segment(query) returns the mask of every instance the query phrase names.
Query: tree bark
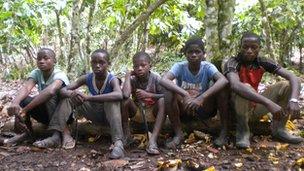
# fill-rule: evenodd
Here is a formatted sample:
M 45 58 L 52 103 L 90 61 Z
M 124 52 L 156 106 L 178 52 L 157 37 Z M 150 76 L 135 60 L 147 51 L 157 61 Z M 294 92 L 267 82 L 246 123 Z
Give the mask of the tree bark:
M 65 47 L 64 49 L 65 45 L 64 44 L 62 31 L 61 22 L 60 20 L 61 10 L 55 10 L 56 18 L 56 24 L 58 32 L 59 43 L 60 47 L 59 55 L 58 59 L 59 63 L 66 63 L 63 61 L 66 61 L 65 50 L 64 52 Z
M 271 35 L 272 31 L 271 26 L 271 21 L 266 11 L 266 8 L 263 0 L 259 0 L 261 13 L 262 13 L 262 26 L 264 31 L 266 46 L 268 54 L 272 59 L 275 59 L 274 53 L 273 49 L 274 49 L 272 44 L 271 41 Z
M 207 5 L 205 20 L 206 32 L 205 30 L 206 42 L 206 54 L 207 60 L 211 61 L 220 71 L 221 69 L 221 65 L 222 61 L 225 56 L 231 56 L 231 51 L 230 40 L 229 35 L 231 35 L 232 29 L 232 22 L 234 11 L 235 4 L 235 0 L 228 0 L 224 1 L 214 0 L 206 0 L 206 7 Z
M 299 46 L 300 55 L 299 68 L 300 73 L 303 73 L 304 72 L 303 69 L 303 44 L 300 43 Z
M 232 22 L 234 14 L 235 4 L 235 0 L 227 0 L 223 1 L 219 1 L 219 5 L 218 22 L 219 45 L 220 54 L 217 59 L 213 59 L 214 64 L 218 67 L 219 70 L 221 70 L 221 66 L 222 62 L 225 57 L 229 57 L 232 55 L 231 52 L 232 50 L 230 37 L 229 37 L 232 33 Z
M 205 45 L 206 49 L 206 57 L 208 61 L 214 62 L 213 59 L 218 59 L 220 55 L 219 48 L 220 47 L 219 43 L 218 24 L 218 13 L 219 9 L 218 0 L 206 0 L 206 10 L 205 23 L 206 29 L 205 31 L 206 41 Z
M 86 28 L 86 56 L 85 54 L 86 62 L 86 66 L 85 70 L 88 71 L 90 67 L 90 59 L 89 55 L 91 52 L 90 45 L 91 47 L 91 30 L 93 18 L 94 10 L 95 12 L 96 1 L 94 0 L 91 5 L 89 11 L 88 22 Z
M 144 21 L 160 6 L 168 0 L 157 0 L 157 1 L 149 6 L 147 10 L 143 12 L 133 21 L 131 25 L 130 25 L 119 35 L 114 44 L 110 52 L 112 58 L 116 58 L 118 54 L 121 47 L 125 42 L 132 34 L 137 27 Z
M 72 68 L 72 64 L 74 59 L 77 54 L 76 44 L 77 45 L 78 45 L 79 39 L 79 34 L 80 16 L 80 8 L 79 3 L 80 5 L 82 0 L 74 0 L 72 10 L 72 21 L 71 25 L 72 25 L 71 29 L 70 38 L 70 47 L 67 64 L 67 70 L 68 74 L 70 72 Z

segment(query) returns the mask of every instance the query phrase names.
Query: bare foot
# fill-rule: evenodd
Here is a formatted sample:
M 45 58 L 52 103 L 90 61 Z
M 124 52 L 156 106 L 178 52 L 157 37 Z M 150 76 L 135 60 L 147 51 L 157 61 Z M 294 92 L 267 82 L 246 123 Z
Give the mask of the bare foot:
M 173 137 L 173 138 L 170 142 L 166 143 L 166 147 L 170 149 L 177 149 L 179 147 L 183 140 L 183 137 L 181 136 L 177 136 Z
M 28 133 L 24 132 L 25 133 L 17 134 L 13 137 L 12 138 L 4 139 L 3 144 L 7 146 L 12 146 L 22 142 L 23 141 L 24 141 L 29 138 L 29 137 Z

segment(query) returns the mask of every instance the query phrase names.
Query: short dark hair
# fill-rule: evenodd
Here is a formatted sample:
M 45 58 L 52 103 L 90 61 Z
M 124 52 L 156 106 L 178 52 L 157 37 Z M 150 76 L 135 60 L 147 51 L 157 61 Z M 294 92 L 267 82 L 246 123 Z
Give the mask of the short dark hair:
M 151 62 L 151 58 L 149 54 L 145 52 L 141 51 L 142 52 L 137 52 L 133 57 L 133 61 L 134 61 L 140 58 L 144 58 L 150 63 Z
M 182 52 L 185 53 L 186 51 L 190 46 L 191 45 L 196 44 L 194 45 L 198 45 L 200 49 L 204 52 L 205 52 L 205 47 L 204 49 L 205 44 L 201 38 L 197 37 L 193 37 L 189 39 L 185 42 L 184 48 L 183 46 Z
M 108 50 L 100 49 L 96 49 L 98 50 L 93 51 L 91 55 L 91 58 L 94 54 L 98 53 L 102 53 L 106 55 L 105 57 L 108 63 L 110 63 L 110 57 L 108 52 L 106 51 Z
M 247 32 L 243 33 L 243 34 L 241 38 L 241 43 L 240 41 L 241 45 L 243 40 L 245 38 L 256 38 L 258 42 L 259 45 L 261 45 L 261 40 L 260 36 L 252 32 Z
M 46 51 L 51 55 L 49 56 L 56 60 L 56 55 L 54 51 L 52 49 L 43 47 L 44 48 L 40 48 L 37 54 L 38 57 L 39 53 L 44 52 L 42 51 Z

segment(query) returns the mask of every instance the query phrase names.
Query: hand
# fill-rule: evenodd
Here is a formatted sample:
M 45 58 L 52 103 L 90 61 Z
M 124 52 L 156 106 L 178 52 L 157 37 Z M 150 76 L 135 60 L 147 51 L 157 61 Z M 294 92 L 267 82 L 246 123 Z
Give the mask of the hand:
M 19 114 L 22 108 L 18 105 L 14 104 L 12 104 L 7 108 L 7 112 L 9 116 L 13 116 Z
M 71 99 L 74 104 L 78 106 L 79 105 L 83 104 L 83 102 L 87 100 L 87 96 L 83 93 L 79 91 L 75 90 L 71 93 Z
M 15 114 L 15 128 L 17 132 L 22 132 L 20 133 L 26 132 L 30 132 L 30 131 L 27 126 L 25 122 L 24 116 L 23 118 L 22 116 L 17 114 L 16 116 Z
M 268 110 L 272 113 L 274 121 L 275 120 L 279 120 L 283 117 L 286 117 L 286 113 L 284 111 L 281 106 L 280 106 L 275 103 L 274 104 L 271 100 L 271 103 L 270 103 L 266 106 Z
M 150 95 L 152 94 L 141 89 L 137 89 L 136 92 L 136 97 L 140 100 L 147 98 L 151 98 L 152 96 Z
M 289 114 L 291 115 L 291 119 L 296 119 L 300 118 L 300 108 L 298 103 L 289 101 L 289 102 L 286 109 L 288 113 Z
M 127 72 L 126 70 L 126 75 L 129 76 L 130 76 L 134 75 L 134 71 L 132 70 L 128 70 Z
M 193 100 L 190 100 L 186 106 L 186 111 L 190 111 L 188 112 L 193 115 L 196 113 L 199 108 L 201 103 L 196 99 L 191 99 Z

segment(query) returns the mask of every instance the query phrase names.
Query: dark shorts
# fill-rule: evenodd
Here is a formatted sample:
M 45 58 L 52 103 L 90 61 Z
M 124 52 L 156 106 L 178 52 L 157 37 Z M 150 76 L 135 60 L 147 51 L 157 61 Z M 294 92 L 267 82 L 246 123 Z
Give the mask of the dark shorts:
M 55 110 L 58 103 L 58 98 L 59 97 L 55 96 L 48 101 L 28 111 L 28 115 L 36 120 L 36 121 L 46 125 L 48 125 L 53 114 L 53 113 Z M 27 96 L 24 100 L 21 101 L 20 105 L 22 108 L 28 105 L 34 98 L 34 97 Z
M 215 110 L 211 112 L 206 112 L 202 107 L 198 109 L 195 116 L 189 115 L 185 113 L 181 115 L 181 122 L 182 122 L 186 121 L 184 122 L 192 121 L 193 119 L 206 120 L 211 118 L 215 116 L 216 116 L 217 112 L 217 110 Z

